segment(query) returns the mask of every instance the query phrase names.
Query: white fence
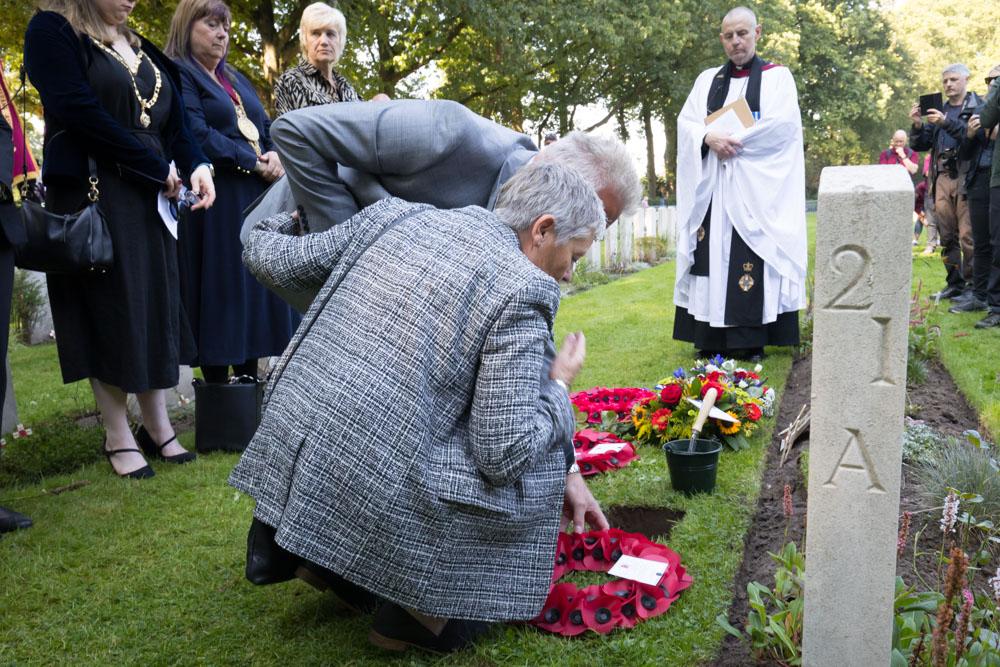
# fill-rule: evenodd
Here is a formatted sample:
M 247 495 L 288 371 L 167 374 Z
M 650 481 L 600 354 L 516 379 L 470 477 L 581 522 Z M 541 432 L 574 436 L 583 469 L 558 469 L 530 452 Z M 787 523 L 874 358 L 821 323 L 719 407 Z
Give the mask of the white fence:
M 637 261 L 652 262 L 675 249 L 675 206 L 641 208 L 632 216 L 623 216 L 605 231 L 603 242 L 593 243 L 586 256 L 588 270 L 620 270 Z

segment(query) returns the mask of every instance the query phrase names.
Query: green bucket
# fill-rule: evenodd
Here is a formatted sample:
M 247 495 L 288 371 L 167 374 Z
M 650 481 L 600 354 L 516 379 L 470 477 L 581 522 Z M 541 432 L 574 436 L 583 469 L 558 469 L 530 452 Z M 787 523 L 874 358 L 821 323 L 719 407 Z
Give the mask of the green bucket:
M 715 487 L 719 455 L 722 449 L 722 443 L 714 440 L 702 439 L 694 439 L 694 448 L 690 448 L 691 439 L 670 441 L 663 446 L 667 461 L 672 485 L 675 490 L 691 495 L 698 493 L 711 493 Z

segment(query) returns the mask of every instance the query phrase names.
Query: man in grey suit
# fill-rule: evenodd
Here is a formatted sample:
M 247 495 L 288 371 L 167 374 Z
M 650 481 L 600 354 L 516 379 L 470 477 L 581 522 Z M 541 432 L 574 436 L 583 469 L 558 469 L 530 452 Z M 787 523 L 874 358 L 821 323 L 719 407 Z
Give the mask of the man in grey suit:
M 583 364 L 585 344 L 582 334 L 570 334 L 557 355 L 551 337 L 560 294 L 557 280 L 566 277 L 606 223 L 601 200 L 576 170 L 542 161 L 519 171 L 501 190 L 494 213 L 475 206 L 446 211 L 387 197 L 326 232 L 295 237 L 293 215 L 283 214 L 258 222 L 246 242 L 243 261 L 262 283 L 290 288 L 320 288 L 318 297 L 272 374 L 260 426 L 229 479 L 232 485 L 256 499 L 255 520 L 274 528 L 274 542 L 301 562 L 300 578 L 319 582 L 356 609 L 377 609 L 370 638 L 391 651 L 413 646 L 440 651 L 459 649 L 483 631 L 486 622 L 530 619 L 539 613 L 550 588 L 559 521 L 606 530 L 607 522 L 580 475 L 572 445 L 574 420 L 567 389 Z
M 640 188 L 631 159 L 623 145 L 615 139 L 595 137 L 578 132 L 570 133 L 540 153 L 529 137 L 481 117 L 454 101 L 395 100 L 384 102 L 341 103 L 304 108 L 281 115 L 271 126 L 271 135 L 287 173 L 268 190 L 247 216 L 241 236 L 245 244 L 249 229 L 260 220 L 299 208 L 310 232 L 323 231 L 347 219 L 362 208 L 385 197 L 394 196 L 447 209 L 473 205 L 492 209 L 500 188 L 515 172 L 536 157 L 568 165 L 578 170 L 593 185 L 603 203 L 608 224 L 639 204 Z M 313 297 L 276 289 L 296 307 L 304 310 Z

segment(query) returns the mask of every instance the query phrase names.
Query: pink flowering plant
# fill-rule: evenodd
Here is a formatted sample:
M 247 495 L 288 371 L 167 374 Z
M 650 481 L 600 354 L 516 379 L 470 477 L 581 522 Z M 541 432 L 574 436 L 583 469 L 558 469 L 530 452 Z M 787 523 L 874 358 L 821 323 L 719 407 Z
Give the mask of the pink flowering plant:
M 758 429 L 761 418 L 773 416 L 775 392 L 761 375 L 763 368 L 759 365 L 752 369 L 740 368 L 735 361 L 718 356 L 709 360 L 700 360 L 690 369 L 678 368 L 672 375 L 661 380 L 653 389 L 639 388 L 597 388 L 572 394 L 571 399 L 580 414 L 580 419 L 590 424 L 600 424 L 601 430 L 612 432 L 639 445 L 662 445 L 668 441 L 689 438 L 699 409 L 691 400 L 701 401 L 708 390 L 714 387 L 718 393 L 716 407 L 730 416 L 732 421 L 710 418 L 703 430 L 702 437 L 721 439 L 731 450 L 739 450 L 749 446 L 748 438 Z

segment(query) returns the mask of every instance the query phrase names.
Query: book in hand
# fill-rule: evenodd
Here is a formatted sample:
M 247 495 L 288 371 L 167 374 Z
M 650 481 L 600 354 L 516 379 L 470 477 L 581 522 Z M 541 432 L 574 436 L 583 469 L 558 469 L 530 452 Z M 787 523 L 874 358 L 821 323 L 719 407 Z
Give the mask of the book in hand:
M 705 118 L 705 124 L 710 131 L 726 134 L 732 134 L 753 127 L 755 123 L 753 114 L 745 98 L 739 98 L 731 103 L 722 107 Z
M 934 109 L 943 113 L 943 98 L 941 93 L 937 92 L 920 96 L 919 101 L 920 112 L 921 116 L 927 116 L 930 109 Z

